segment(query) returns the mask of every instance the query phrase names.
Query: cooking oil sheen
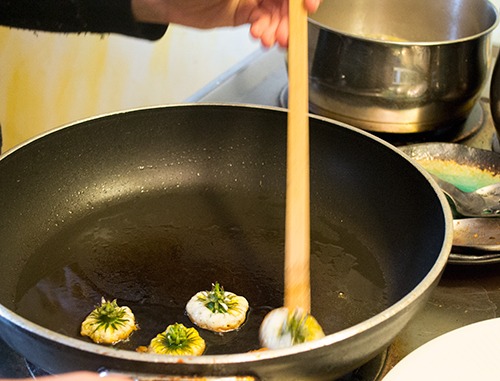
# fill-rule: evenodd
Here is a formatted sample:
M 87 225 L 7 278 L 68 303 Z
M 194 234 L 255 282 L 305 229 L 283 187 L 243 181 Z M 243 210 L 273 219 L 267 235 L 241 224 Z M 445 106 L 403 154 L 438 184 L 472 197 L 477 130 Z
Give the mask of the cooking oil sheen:
M 263 318 L 270 310 L 283 304 L 284 207 L 281 199 L 264 199 L 260 197 L 224 197 L 220 195 L 202 197 L 198 194 L 166 194 L 159 196 L 146 195 L 114 205 L 107 205 L 67 225 L 64 233 L 50 238 L 34 252 L 22 273 L 17 291 L 16 312 L 42 326 L 71 337 L 90 341 L 79 334 L 82 321 L 100 302 L 101 298 L 116 299 L 119 305 L 131 307 L 140 328 L 127 341 L 115 345 L 119 349 L 134 350 L 140 346 L 147 346 L 152 338 L 176 322 L 196 328 L 185 313 L 185 304 L 197 292 L 211 289 L 212 283 L 219 282 L 226 290 L 246 297 L 250 305 L 246 321 L 237 331 L 220 334 L 197 328 L 207 344 L 206 354 L 239 353 L 259 349 L 258 331 Z M 376 256 L 354 234 L 337 223 L 321 218 L 312 218 L 311 267 L 312 312 L 328 335 L 365 320 L 387 307 L 386 284 Z

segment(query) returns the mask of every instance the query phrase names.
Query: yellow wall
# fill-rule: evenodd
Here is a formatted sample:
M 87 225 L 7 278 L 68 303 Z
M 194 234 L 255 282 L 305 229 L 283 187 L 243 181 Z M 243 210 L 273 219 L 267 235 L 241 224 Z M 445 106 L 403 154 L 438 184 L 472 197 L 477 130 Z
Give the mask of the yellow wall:
M 114 111 L 137 107 L 181 102 L 220 74 L 258 48 L 258 44 L 249 37 L 247 27 L 200 31 L 173 25 L 161 40 L 152 42 L 116 35 L 107 36 L 93 35 L 65 35 L 0 28 L 0 122 L 2 126 L 4 142 L 3 147 L 4 151 L 44 131 L 84 118 Z

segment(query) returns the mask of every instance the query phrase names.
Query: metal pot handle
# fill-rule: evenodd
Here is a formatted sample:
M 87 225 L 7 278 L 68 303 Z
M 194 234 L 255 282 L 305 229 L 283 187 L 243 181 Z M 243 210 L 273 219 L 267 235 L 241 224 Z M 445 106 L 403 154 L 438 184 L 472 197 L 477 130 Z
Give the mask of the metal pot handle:
M 496 144 L 500 147 L 500 59 L 499 58 L 497 58 L 493 69 L 490 87 L 490 105 L 492 117 L 497 134 L 497 141 L 493 143 Z
M 197 376 L 185 376 L 157 374 L 153 375 L 152 374 L 132 373 L 123 372 L 119 371 L 103 370 L 99 372 L 100 377 L 113 376 L 119 376 L 131 378 L 135 381 L 201 381 L 199 380 L 208 381 L 258 381 L 259 379 L 253 376 L 228 376 L 224 377 L 204 376 L 203 377 Z

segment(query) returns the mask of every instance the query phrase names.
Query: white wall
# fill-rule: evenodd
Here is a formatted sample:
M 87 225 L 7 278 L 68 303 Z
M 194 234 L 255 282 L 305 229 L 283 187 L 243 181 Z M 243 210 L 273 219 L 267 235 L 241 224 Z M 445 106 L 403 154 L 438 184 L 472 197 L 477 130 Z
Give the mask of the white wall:
M 84 118 L 115 111 L 138 107 L 181 102 L 228 69 L 256 50 L 260 45 L 249 36 L 248 27 L 231 28 L 203 31 L 172 25 L 165 36 L 157 43 L 122 36 L 78 35 L 65 35 L 0 28 L 0 122 L 2 126 L 4 142 L 3 149 L 8 149 L 44 131 Z
M 493 43 L 497 45 L 500 45 L 500 27 L 497 27 L 493 33 L 492 36 Z M 500 9 L 500 0 L 489 0 L 498 8 L 496 9 Z

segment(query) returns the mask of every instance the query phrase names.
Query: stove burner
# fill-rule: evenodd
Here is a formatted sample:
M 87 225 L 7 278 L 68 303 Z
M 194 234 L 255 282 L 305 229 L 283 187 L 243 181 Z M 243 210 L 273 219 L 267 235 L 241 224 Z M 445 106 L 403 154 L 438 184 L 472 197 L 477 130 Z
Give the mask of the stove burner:
M 464 122 L 447 127 L 447 128 L 436 131 L 425 132 L 412 134 L 400 134 L 374 133 L 374 134 L 387 141 L 395 145 L 403 145 L 417 143 L 421 143 L 430 141 L 458 143 L 463 141 L 473 136 L 481 130 L 485 122 L 485 113 L 487 112 L 483 103 L 478 102 L 473 108 L 469 116 Z
M 49 373 L 37 366 L 31 363 L 26 359 L 25 360 L 26 367 L 29 373 L 32 378 L 36 378 L 50 375 L 50 373 Z
M 417 133 L 405 134 L 370 132 L 379 137 L 395 145 L 402 145 L 418 143 L 429 141 L 451 142 L 456 143 L 467 139 L 476 134 L 483 126 L 485 122 L 485 114 L 487 111 L 481 102 L 477 102 L 467 119 L 463 122 L 435 131 Z M 279 95 L 279 103 L 281 107 L 287 107 L 288 103 L 288 85 L 285 85 Z M 320 109 L 310 105 L 310 112 L 325 117 L 329 117 L 326 111 L 324 112 Z
M 334 381 L 374 381 L 381 380 L 388 370 L 387 369 L 387 360 L 389 357 L 390 346 L 389 348 L 359 368 Z M 25 359 L 26 368 L 33 379 L 50 375 L 51 374 Z
M 336 380 L 337 381 L 375 381 L 382 380 L 382 378 L 387 372 L 388 362 L 390 349 L 391 347 L 389 348 L 359 368 Z
M 499 138 L 498 133 L 495 133 L 493 137 L 492 150 L 496 152 L 500 153 L 500 136 Z

